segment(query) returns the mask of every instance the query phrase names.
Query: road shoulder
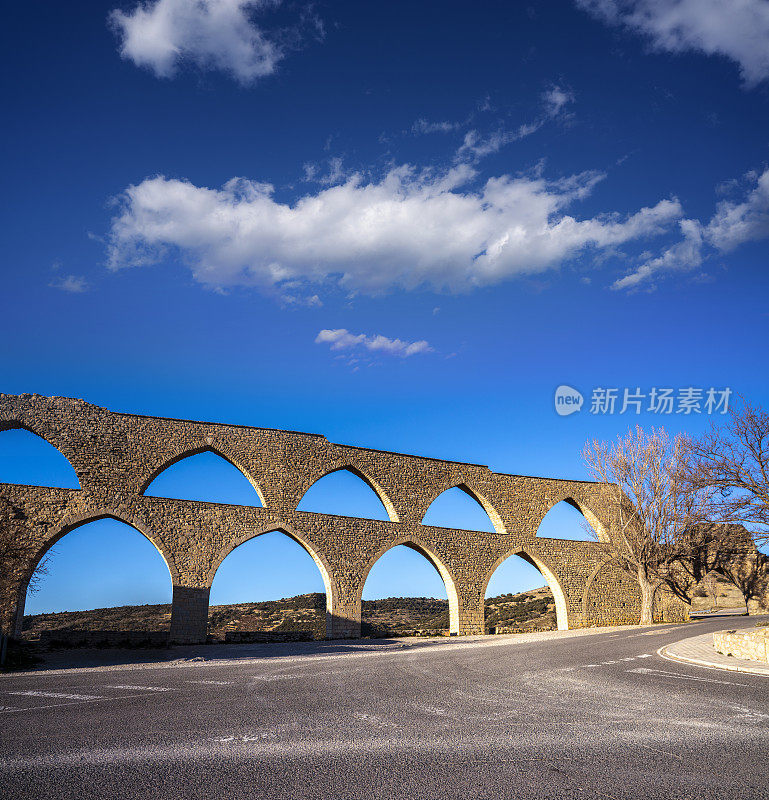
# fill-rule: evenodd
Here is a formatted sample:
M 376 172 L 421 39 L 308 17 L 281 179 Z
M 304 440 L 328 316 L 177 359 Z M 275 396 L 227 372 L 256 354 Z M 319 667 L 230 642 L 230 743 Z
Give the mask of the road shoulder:
M 759 662 L 724 655 L 716 651 L 713 642 L 713 632 L 689 638 L 658 648 L 658 655 L 669 660 L 703 667 L 728 670 L 736 672 L 762 675 L 769 678 L 769 665 L 763 665 Z

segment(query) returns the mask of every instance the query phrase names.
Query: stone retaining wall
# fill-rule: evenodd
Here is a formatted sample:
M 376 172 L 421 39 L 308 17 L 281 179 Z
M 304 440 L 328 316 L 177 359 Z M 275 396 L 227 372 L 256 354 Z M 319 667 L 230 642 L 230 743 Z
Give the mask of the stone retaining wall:
M 740 658 L 769 663 L 769 629 L 762 629 L 753 631 L 726 631 L 714 633 L 714 646 L 716 651 L 724 655 Z
M 145 647 L 163 647 L 169 644 L 169 631 L 131 631 L 97 630 L 74 631 L 70 630 L 52 630 L 40 632 L 40 645 L 44 647 Z
M 286 642 L 314 641 L 315 637 L 312 631 L 294 631 L 276 632 L 254 631 L 227 631 L 225 634 L 225 643 L 255 643 Z

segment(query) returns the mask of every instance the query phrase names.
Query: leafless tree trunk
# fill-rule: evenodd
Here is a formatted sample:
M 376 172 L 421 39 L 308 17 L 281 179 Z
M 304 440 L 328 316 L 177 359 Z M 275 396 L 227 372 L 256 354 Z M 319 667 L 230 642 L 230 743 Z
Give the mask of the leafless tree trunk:
M 681 473 L 685 439 L 680 435 L 671 440 L 663 428 L 646 433 L 640 426 L 612 444 L 595 440 L 587 443 L 583 451 L 584 462 L 595 479 L 611 487 L 614 522 L 610 542 L 604 545 L 613 560 L 635 578 L 641 590 L 641 625 L 653 624 L 653 595 L 680 553 L 682 539 L 697 525 L 706 521 L 710 512 L 711 489 L 707 487 L 693 492 Z
M 637 572 L 637 578 L 641 591 L 641 604 L 640 625 L 653 625 L 653 605 L 655 593 L 660 583 L 658 579 L 652 577 L 648 568 L 639 564 Z

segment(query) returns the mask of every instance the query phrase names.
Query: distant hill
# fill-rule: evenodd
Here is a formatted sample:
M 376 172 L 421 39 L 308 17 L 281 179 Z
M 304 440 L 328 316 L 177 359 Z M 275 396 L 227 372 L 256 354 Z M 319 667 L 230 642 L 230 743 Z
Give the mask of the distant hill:
M 272 601 L 211 606 L 209 613 L 209 634 L 222 641 L 228 631 L 267 631 L 276 632 L 303 631 L 319 639 L 325 635 L 325 594 L 313 593 Z M 34 639 L 44 630 L 72 630 L 161 631 L 170 629 L 171 605 L 142 605 L 24 616 L 22 636 L 26 639 Z M 363 635 L 373 637 L 420 635 L 438 635 L 449 632 L 449 601 L 433 598 L 393 598 L 363 601 Z M 486 600 L 486 627 L 492 631 L 497 627 L 519 630 L 547 630 L 556 628 L 553 596 L 549 589 L 544 587 L 523 593 L 503 595 Z

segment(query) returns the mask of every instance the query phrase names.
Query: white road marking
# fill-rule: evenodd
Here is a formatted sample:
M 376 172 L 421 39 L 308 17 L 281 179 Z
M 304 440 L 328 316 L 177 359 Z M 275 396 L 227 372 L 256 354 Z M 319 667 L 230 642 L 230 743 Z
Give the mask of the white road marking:
M 671 757 L 676 759 L 680 761 L 685 761 L 682 757 L 675 754 L 671 752 L 666 751 L 659 748 L 653 747 L 640 742 L 636 742 L 635 744 L 648 750 L 662 754 L 667 757 Z
M 83 695 L 35 691 L 18 691 L 14 692 L 5 692 L 5 694 L 24 696 L 66 699 L 72 701 L 52 704 L 31 706 L 26 708 L 0 707 L 0 712 L 16 713 L 21 712 L 37 712 L 49 709 L 80 705 L 86 702 L 113 702 L 117 700 L 128 699 L 145 696 L 151 696 L 153 692 L 145 692 L 145 694 L 138 694 L 108 697 L 104 696 Z
M 769 715 L 756 710 L 737 706 L 731 706 L 732 710 L 738 713 L 740 719 L 744 719 L 751 722 L 760 722 L 769 719 Z
M 376 715 L 358 712 L 357 712 L 352 715 L 357 719 L 380 728 L 395 728 L 399 727 L 398 725 L 382 718 Z
M 571 671 L 577 669 L 597 668 L 598 667 L 629 662 L 638 659 L 643 659 L 653 657 L 653 654 L 642 654 L 632 657 L 627 657 L 615 660 L 610 660 L 603 662 L 591 664 L 584 664 L 560 669 L 559 672 Z
M 108 685 L 104 688 L 112 689 L 155 692 L 163 692 L 172 691 L 172 689 L 167 687 L 158 687 L 135 685 Z
M 187 681 L 187 683 L 197 684 L 204 685 L 210 685 L 221 686 L 230 685 L 233 683 L 229 681 L 209 680 L 194 680 L 192 681 Z
M 102 696 L 73 694 L 53 692 L 34 691 L 31 690 L 27 691 L 18 691 L 6 692 L 6 694 L 18 696 L 22 696 L 39 697 L 61 699 L 86 701 L 99 700 L 107 699 Z
M 219 737 L 215 737 L 209 740 L 211 741 L 221 743 L 243 742 L 247 743 L 267 740 L 277 738 L 277 734 L 273 732 L 264 732 L 254 735 L 234 735 Z
M 646 674 L 656 674 L 681 680 L 704 682 L 727 685 L 748 686 L 747 684 L 738 683 L 713 679 L 684 675 L 677 673 L 647 668 L 638 668 L 627 671 L 631 673 Z

